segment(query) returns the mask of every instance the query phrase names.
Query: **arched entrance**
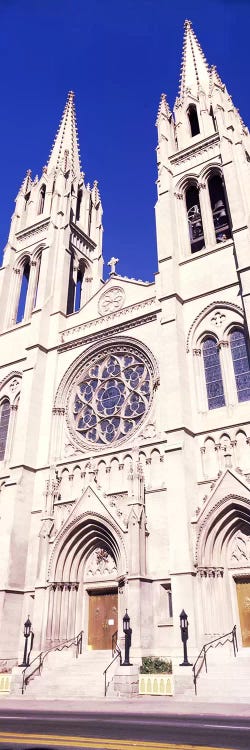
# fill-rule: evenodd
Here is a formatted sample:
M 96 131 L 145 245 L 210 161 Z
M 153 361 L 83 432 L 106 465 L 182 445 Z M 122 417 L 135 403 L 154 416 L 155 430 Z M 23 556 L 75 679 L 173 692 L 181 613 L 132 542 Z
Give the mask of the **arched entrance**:
M 196 549 L 197 571 L 197 603 L 199 627 L 202 639 L 206 640 L 230 631 L 236 622 L 238 626 L 239 639 L 243 646 L 250 646 L 250 498 L 234 494 L 229 494 L 212 505 L 211 499 L 197 521 L 197 542 Z M 249 494 L 249 487 L 245 495 Z
M 45 640 L 47 646 L 73 637 L 82 630 L 84 631 L 84 643 L 86 648 L 95 649 L 111 649 L 112 636 L 118 628 L 118 578 L 125 573 L 125 556 L 123 542 L 116 530 L 106 521 L 97 516 L 84 515 L 71 523 L 64 531 L 57 543 L 52 554 L 49 575 L 47 619 Z

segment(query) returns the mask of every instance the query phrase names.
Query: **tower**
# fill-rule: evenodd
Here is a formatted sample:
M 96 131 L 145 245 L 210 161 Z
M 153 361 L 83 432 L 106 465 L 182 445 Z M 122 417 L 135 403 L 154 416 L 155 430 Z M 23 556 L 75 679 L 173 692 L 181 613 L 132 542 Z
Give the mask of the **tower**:
M 29 169 L 18 193 L 1 271 L 1 300 L 6 313 L 1 322 L 2 330 L 6 330 L 17 323 L 30 320 L 33 312 L 46 306 L 52 314 L 69 314 L 78 310 L 100 286 L 102 278 L 102 205 L 96 180 L 92 188 L 84 183 L 84 174 L 81 168 L 73 91 L 68 93 L 68 97 L 47 165 L 43 169 L 41 177 L 36 176 L 33 181 Z
M 169 481 L 173 482 L 176 510 L 172 517 L 172 534 L 177 533 L 182 541 L 172 559 L 172 578 L 175 599 L 180 612 L 185 583 L 180 572 L 193 567 L 193 590 L 190 578 L 185 608 L 196 606 L 191 618 L 196 621 L 196 637 L 201 643 L 230 626 L 239 616 L 236 600 L 236 589 L 242 572 L 243 558 L 239 555 L 236 565 L 233 545 L 237 545 L 237 534 L 243 534 L 245 546 L 247 529 L 242 520 L 241 501 L 226 500 L 227 492 L 232 499 L 235 493 L 247 507 L 249 495 L 248 487 L 240 485 L 229 473 L 236 470 L 247 478 L 250 408 L 249 335 L 249 252 L 250 248 L 249 221 L 249 133 L 215 67 L 208 64 L 190 21 L 185 21 L 179 93 L 172 114 L 164 94 L 161 98 L 156 122 L 158 134 L 157 157 L 158 168 L 156 218 L 159 269 L 156 286 L 163 313 L 161 322 L 165 356 L 164 421 L 170 434 L 182 441 L 183 451 L 178 463 L 176 456 L 169 460 Z M 221 621 L 218 612 L 223 612 Z

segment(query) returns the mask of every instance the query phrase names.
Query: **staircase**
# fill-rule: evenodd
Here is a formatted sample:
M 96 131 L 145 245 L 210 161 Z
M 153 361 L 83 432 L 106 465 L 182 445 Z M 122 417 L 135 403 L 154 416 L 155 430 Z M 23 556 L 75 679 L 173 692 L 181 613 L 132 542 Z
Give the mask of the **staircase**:
M 250 703 L 250 649 L 241 649 L 235 657 L 226 656 L 225 659 L 211 660 L 207 656 L 208 668 L 208 673 L 205 672 L 204 667 L 197 681 L 197 699 L 212 702 L 219 702 Z
M 107 650 L 103 651 L 85 651 L 76 658 L 74 652 L 69 650 L 60 652 L 56 651 L 50 653 L 45 660 L 41 675 L 35 675 L 28 683 L 23 698 L 32 699 L 68 699 L 93 698 L 104 697 L 104 677 L 103 672 L 112 659 L 111 651 Z M 108 678 L 109 686 L 108 695 L 112 694 L 112 679 L 118 662 L 114 662 L 108 673 Z

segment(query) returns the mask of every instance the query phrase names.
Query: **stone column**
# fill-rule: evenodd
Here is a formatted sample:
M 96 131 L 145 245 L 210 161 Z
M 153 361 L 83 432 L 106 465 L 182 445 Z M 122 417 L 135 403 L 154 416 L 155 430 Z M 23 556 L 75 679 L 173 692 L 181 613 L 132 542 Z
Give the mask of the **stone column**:
M 207 395 L 204 370 L 202 352 L 200 347 L 193 349 L 194 372 L 196 389 L 198 408 L 199 412 L 203 413 L 207 412 L 208 408 L 207 399 Z
M 46 636 L 46 640 L 50 642 L 52 639 L 52 626 L 54 618 L 54 611 L 55 595 L 56 587 L 54 584 L 49 587 L 49 593 L 48 608 L 47 619 Z
M 12 282 L 10 286 L 10 296 L 9 303 L 6 310 L 6 326 L 11 325 L 9 326 L 15 325 L 17 316 L 19 302 L 21 283 L 21 270 L 18 266 L 18 268 L 13 269 L 13 273 Z
M 28 286 L 26 301 L 24 315 L 24 317 L 26 320 L 30 318 L 33 308 L 36 288 L 37 270 L 37 260 L 32 260 L 30 264 L 30 272 Z
M 184 193 L 177 193 L 177 192 L 173 194 L 178 201 L 178 204 L 176 201 L 176 211 L 178 214 L 178 220 L 177 224 L 178 230 L 178 234 L 180 253 L 180 259 L 183 259 L 191 254 L 191 249 L 188 220 L 185 197 Z
M 206 182 L 198 184 L 199 190 L 200 206 L 202 221 L 204 235 L 205 247 L 210 248 L 216 244 L 216 238 L 211 207 L 210 197 L 209 192 L 208 186 Z
M 227 405 L 231 406 L 237 404 L 237 392 L 236 387 L 233 367 L 229 344 L 228 340 L 221 340 L 218 342 L 218 346 L 220 354 L 220 361 L 221 365 L 222 377 L 224 388 L 225 401 Z
M 52 428 L 51 435 L 50 456 L 52 461 L 55 461 L 56 459 L 61 457 L 62 447 L 62 443 L 63 429 L 65 409 L 63 408 L 54 407 L 52 411 Z
M 69 584 L 64 584 L 62 587 L 61 611 L 60 624 L 60 630 L 59 632 L 60 634 L 59 641 L 66 640 L 67 636 L 67 626 L 68 614 L 69 592 Z

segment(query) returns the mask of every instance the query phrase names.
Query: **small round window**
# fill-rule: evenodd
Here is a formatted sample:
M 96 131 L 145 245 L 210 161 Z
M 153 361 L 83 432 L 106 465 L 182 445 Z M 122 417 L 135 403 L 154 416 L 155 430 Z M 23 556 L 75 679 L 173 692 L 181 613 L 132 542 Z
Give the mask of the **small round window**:
M 113 347 L 108 354 L 100 353 L 92 358 L 75 384 L 72 391 L 70 404 L 71 420 L 71 427 L 73 416 L 74 433 L 85 442 L 102 446 L 123 440 L 138 427 L 148 410 L 153 390 L 152 366 L 143 353 L 128 351 L 124 348 L 114 353 Z

